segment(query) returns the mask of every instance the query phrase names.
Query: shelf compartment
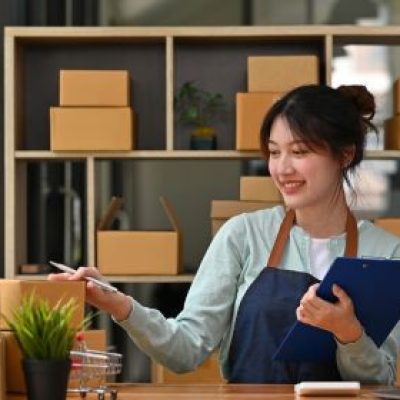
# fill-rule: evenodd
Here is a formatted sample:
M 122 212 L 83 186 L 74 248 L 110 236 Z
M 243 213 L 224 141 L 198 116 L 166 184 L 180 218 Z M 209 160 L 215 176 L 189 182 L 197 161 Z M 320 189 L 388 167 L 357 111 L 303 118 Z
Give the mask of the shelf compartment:
M 298 38 L 294 40 L 285 38 L 250 37 L 252 38 L 236 37 L 228 39 L 220 38 L 205 39 L 193 38 L 174 38 L 174 94 L 178 93 L 181 86 L 188 81 L 195 81 L 200 88 L 215 93 L 222 93 L 227 103 L 227 110 L 223 119 L 213 124 L 217 131 L 217 149 L 222 150 L 235 149 L 236 109 L 235 101 L 237 92 L 247 92 L 247 60 L 248 56 L 265 55 L 315 55 L 319 58 L 320 70 L 320 79 L 322 83 L 326 81 L 325 70 L 324 37 L 309 37 L 307 41 Z M 175 114 L 174 133 L 175 149 L 181 150 L 189 148 L 190 133 L 193 127 L 180 124 Z
M 26 254 L 25 259 L 18 260 L 17 267 L 22 264 L 46 264 L 49 260 L 53 260 L 73 265 L 87 263 L 86 251 L 87 247 L 86 237 L 87 225 L 86 221 L 87 211 L 85 162 L 57 162 L 29 162 L 25 163 L 26 173 L 26 204 L 30 204 L 26 211 L 26 239 L 19 238 L 16 242 L 17 246 L 26 247 L 22 253 Z
M 62 43 L 18 41 L 16 52 L 16 70 L 21 69 L 21 74 L 16 74 L 16 85 L 21 88 L 16 95 L 21 106 L 16 114 L 17 120 L 21 120 L 21 126 L 17 135 L 20 139 L 16 149 L 23 150 L 49 150 L 49 106 L 58 106 L 59 86 L 59 69 L 120 69 L 129 70 L 131 78 L 131 103 L 136 115 L 136 148 L 146 150 L 161 150 L 166 148 L 166 80 L 165 67 L 166 61 L 165 38 L 158 38 L 158 40 L 125 42 L 101 42 L 87 43 L 79 41 Z

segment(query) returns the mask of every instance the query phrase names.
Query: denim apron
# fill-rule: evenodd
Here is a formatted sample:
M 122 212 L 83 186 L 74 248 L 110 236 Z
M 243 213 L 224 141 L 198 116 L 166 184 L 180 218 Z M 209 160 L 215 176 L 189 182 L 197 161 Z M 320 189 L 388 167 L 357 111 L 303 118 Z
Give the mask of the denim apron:
M 291 326 L 296 321 L 296 310 L 303 295 L 311 285 L 320 281 L 307 273 L 282 269 L 278 268 L 295 219 L 295 214 L 294 210 L 289 210 L 283 220 L 266 266 L 260 274 L 250 286 L 244 296 L 239 307 L 229 353 L 229 383 L 296 383 L 302 381 L 318 381 L 341 380 L 336 363 L 273 361 L 272 357 Z M 346 226 L 346 242 L 345 255 L 349 257 L 355 257 L 357 253 L 358 236 L 357 223 L 353 215 L 348 211 Z

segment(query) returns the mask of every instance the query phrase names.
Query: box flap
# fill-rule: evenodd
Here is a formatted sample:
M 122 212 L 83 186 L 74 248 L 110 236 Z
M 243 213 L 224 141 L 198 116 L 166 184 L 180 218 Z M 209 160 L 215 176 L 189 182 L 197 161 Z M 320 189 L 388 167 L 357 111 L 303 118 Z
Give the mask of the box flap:
M 105 212 L 99 222 L 97 228 L 99 230 L 109 230 L 116 216 L 116 214 L 121 208 L 123 204 L 123 199 L 119 197 L 113 196 L 110 203 L 107 208 Z
M 160 197 L 159 199 L 170 222 L 174 230 L 178 232 L 179 234 L 181 231 L 180 226 L 177 219 L 176 215 L 170 203 L 165 197 L 161 196 Z

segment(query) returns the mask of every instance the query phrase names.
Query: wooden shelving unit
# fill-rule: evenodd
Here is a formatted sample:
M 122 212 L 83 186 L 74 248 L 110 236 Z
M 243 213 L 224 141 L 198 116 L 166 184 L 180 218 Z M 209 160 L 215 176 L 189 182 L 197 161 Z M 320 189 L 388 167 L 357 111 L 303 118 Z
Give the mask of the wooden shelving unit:
M 164 28 L 157 27 L 91 28 L 31 28 L 9 27 L 5 31 L 5 273 L 7 278 L 22 278 L 17 272 L 19 265 L 27 262 L 27 168 L 28 162 L 77 161 L 84 163 L 86 186 L 86 222 L 87 264 L 95 266 L 95 233 L 96 163 L 103 160 L 145 160 L 192 159 L 248 160 L 260 158 L 259 152 L 239 152 L 235 150 L 234 93 L 246 90 L 246 60 L 249 55 L 290 54 L 311 54 L 319 57 L 321 83 L 331 83 L 333 53 L 335 46 L 352 44 L 361 45 L 400 45 L 400 27 L 308 26 L 290 27 L 186 27 Z M 130 71 L 135 83 L 134 95 L 137 112 L 140 118 L 137 128 L 137 150 L 128 152 L 54 153 L 49 150 L 49 138 L 48 107 L 57 104 L 58 72 L 60 68 L 126 69 Z M 173 99 L 175 91 L 183 82 L 192 78 L 193 74 L 210 88 L 220 91 L 229 99 L 231 111 L 229 119 L 221 128 L 222 137 L 217 151 L 190 151 L 187 138 L 174 121 Z M 189 282 L 193 275 L 144 277 L 134 276 L 113 276 L 109 279 L 116 282 Z M 400 159 L 400 151 L 367 151 L 366 159 Z

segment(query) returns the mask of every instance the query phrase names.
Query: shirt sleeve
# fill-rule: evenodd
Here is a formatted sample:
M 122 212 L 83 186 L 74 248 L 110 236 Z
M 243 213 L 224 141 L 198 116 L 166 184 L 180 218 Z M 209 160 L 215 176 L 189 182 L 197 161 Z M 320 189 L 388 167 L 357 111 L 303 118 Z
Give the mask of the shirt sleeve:
M 151 357 L 175 372 L 186 372 L 194 369 L 203 362 L 206 358 L 219 344 L 222 338 L 232 321 L 232 312 L 237 290 L 237 281 L 241 270 L 245 231 L 245 226 L 240 215 L 225 223 L 213 240 L 204 257 L 186 298 L 183 311 L 175 318 L 166 319 L 159 311 L 143 306 L 133 299 L 133 308 L 127 319 L 123 321 L 115 321 L 123 327 L 139 348 Z
M 400 348 L 400 323 L 398 323 L 389 335 L 383 344 L 378 348 L 371 338 L 364 332 L 360 339 L 353 343 L 343 344 L 337 341 L 337 351 L 336 356 L 339 372 L 343 380 L 356 380 L 366 384 L 379 384 L 392 385 L 396 383 L 397 367 L 397 355 Z M 400 258 L 400 246 L 397 246 L 391 257 Z

